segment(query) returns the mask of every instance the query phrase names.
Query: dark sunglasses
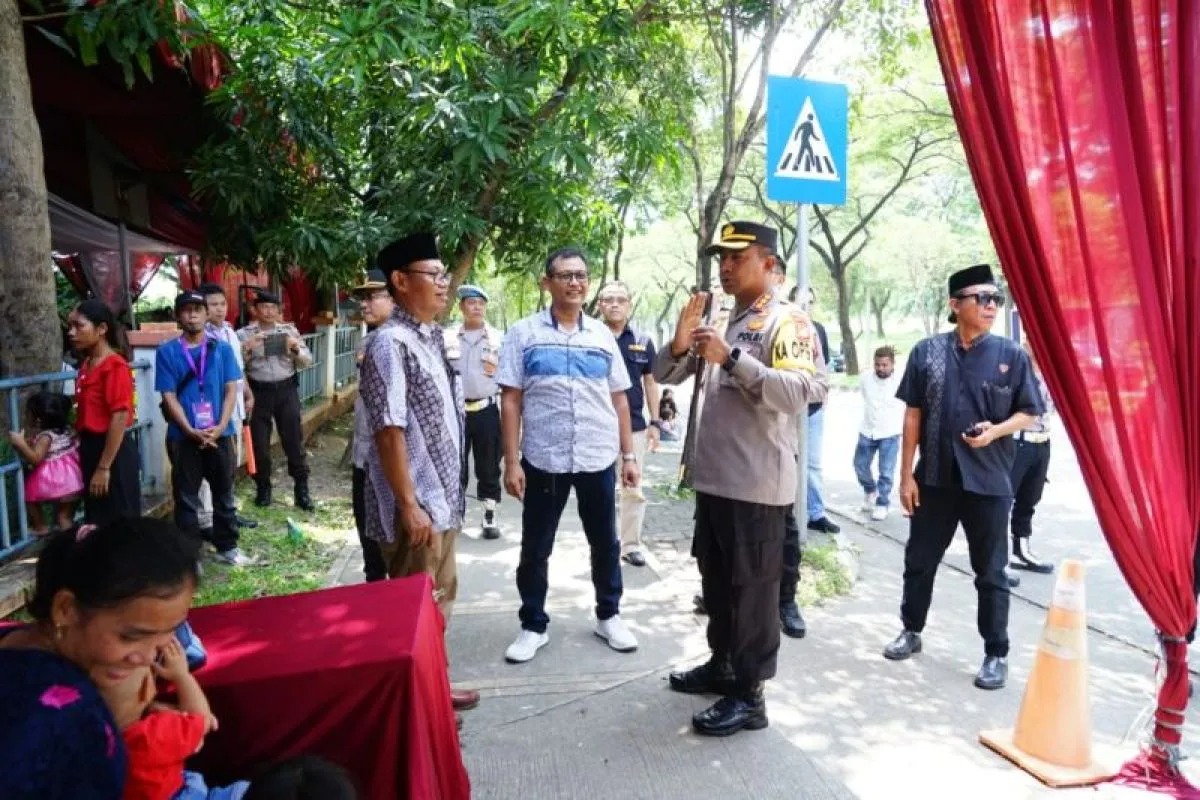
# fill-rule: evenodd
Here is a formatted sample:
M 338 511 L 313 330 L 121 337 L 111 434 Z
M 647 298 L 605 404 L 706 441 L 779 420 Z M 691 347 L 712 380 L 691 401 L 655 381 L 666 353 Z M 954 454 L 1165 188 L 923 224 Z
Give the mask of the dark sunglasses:
M 955 295 L 956 299 L 964 300 L 973 298 L 979 306 L 985 307 L 993 303 L 998 307 L 1004 306 L 1006 298 L 1004 294 L 1000 292 L 985 292 L 967 293 Z

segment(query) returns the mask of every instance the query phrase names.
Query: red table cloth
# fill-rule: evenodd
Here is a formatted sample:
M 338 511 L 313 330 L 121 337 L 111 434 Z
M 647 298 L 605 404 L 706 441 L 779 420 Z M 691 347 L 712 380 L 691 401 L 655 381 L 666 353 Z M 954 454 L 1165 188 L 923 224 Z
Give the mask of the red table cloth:
M 462 761 L 450 696 L 441 616 L 433 601 L 430 577 L 420 576 L 194 609 L 188 618 L 209 652 L 209 663 L 196 674 L 221 725 L 190 764 L 217 785 L 253 776 L 265 766 L 291 756 L 306 754 L 321 756 L 349 770 L 366 799 L 458 800 L 470 797 L 469 779 Z

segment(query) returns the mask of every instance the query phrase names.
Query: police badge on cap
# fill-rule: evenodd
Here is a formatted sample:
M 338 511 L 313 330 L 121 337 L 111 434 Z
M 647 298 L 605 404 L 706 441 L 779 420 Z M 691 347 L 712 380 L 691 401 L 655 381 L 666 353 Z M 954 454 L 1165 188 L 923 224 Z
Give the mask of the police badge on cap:
M 705 255 L 712 256 L 723 250 L 743 250 L 754 244 L 760 245 L 768 249 L 771 253 L 777 252 L 778 234 L 774 228 L 747 221 L 732 221 L 723 226 L 720 232 L 719 240 L 705 249 Z

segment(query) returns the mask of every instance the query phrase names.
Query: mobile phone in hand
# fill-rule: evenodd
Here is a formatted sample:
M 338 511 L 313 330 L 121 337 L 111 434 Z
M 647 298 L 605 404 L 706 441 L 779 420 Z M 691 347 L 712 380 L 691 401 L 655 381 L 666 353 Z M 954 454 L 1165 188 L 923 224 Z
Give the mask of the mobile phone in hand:
M 984 430 L 982 426 L 977 423 L 965 430 L 963 435 L 969 438 L 975 438 L 981 435 Z

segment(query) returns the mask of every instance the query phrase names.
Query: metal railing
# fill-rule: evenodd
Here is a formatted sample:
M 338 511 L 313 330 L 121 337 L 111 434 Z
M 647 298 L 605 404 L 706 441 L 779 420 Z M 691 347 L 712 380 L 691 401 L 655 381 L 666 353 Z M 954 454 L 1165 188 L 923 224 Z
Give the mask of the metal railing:
M 297 372 L 299 387 L 299 397 L 302 405 L 319 400 L 324 392 L 326 376 L 325 364 L 326 342 L 327 332 L 321 331 L 316 333 L 304 335 L 303 339 L 314 359 L 311 365 Z
M 347 326 L 335 328 L 335 339 L 335 389 L 340 389 L 357 380 L 357 351 L 363 335 L 361 326 Z
M 23 462 L 6 440 L 2 449 L 4 461 L 0 465 L 0 559 L 28 546 L 34 539 L 30 536 L 24 495 Z M 20 399 L 27 394 L 24 390 L 36 387 L 40 390 L 58 391 L 73 397 L 76 371 L 59 372 L 0 380 L 0 392 L 4 392 L 10 430 L 21 430 L 24 422 Z M 139 473 L 143 496 L 154 493 L 160 479 L 148 469 L 148 447 L 144 433 L 153 423 L 139 416 L 129 432 L 137 441 L 139 457 Z M 139 360 L 130 365 L 134 371 L 145 371 L 151 368 L 150 362 Z M 135 391 L 135 416 L 141 402 Z

